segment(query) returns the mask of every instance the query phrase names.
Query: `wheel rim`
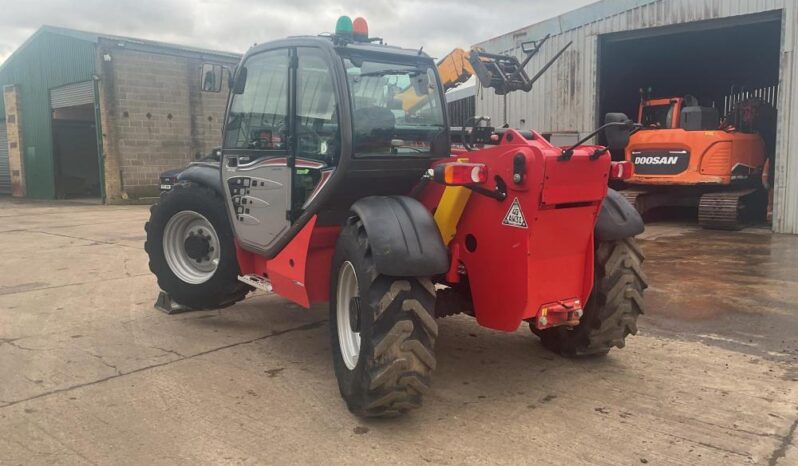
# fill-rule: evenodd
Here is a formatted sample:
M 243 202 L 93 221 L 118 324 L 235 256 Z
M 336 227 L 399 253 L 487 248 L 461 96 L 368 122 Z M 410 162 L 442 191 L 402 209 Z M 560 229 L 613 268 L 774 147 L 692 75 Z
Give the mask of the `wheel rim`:
M 208 219 L 199 213 L 192 211 L 182 211 L 175 214 L 168 222 L 164 230 L 163 239 L 164 256 L 171 270 L 178 278 L 187 283 L 194 284 L 200 284 L 209 280 L 214 274 L 218 266 L 220 258 L 220 241 L 217 233 Z
M 339 270 L 336 305 L 338 339 L 342 357 L 345 364 L 349 370 L 353 370 L 357 364 L 359 355 L 361 342 L 360 333 L 353 331 L 351 321 L 351 303 L 353 298 L 359 297 L 358 282 L 354 268 L 350 261 L 345 261 Z

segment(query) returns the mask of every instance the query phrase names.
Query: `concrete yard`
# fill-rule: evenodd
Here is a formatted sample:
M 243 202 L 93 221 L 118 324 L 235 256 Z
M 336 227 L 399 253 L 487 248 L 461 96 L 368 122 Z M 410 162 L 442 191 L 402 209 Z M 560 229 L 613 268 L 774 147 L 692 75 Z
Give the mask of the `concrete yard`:
M 0 199 L 0 464 L 349 463 L 520 464 L 524 463 L 593 464 L 798 464 L 798 236 L 773 235 L 763 228 L 734 233 L 706 232 L 690 226 L 651 225 L 641 243 L 649 259 L 646 266 L 651 286 L 646 295 L 648 310 L 626 347 L 598 360 L 567 360 L 546 352 L 525 326 L 512 335 L 485 330 L 464 316 L 440 320 L 437 372 L 423 408 L 397 420 L 367 421 L 351 416 L 340 399 L 332 368 L 326 305 L 305 311 L 279 297 L 257 294 L 228 309 L 168 316 L 153 309 L 157 288 L 142 247 L 148 207 L 22 202 Z

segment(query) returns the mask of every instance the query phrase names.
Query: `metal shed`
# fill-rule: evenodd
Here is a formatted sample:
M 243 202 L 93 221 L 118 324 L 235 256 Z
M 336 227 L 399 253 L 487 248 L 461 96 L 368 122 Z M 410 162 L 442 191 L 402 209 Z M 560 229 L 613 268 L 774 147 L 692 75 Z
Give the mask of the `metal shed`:
M 52 157 L 53 143 L 48 89 L 83 81 L 91 81 L 95 71 L 95 58 L 94 45 L 84 40 L 55 33 L 46 28 L 42 28 L 24 43 L 0 67 L 0 85 L 19 84 L 22 120 L 22 131 L 25 136 L 24 158 L 27 193 L 29 197 L 50 199 L 55 197 L 54 182 L 54 169 Z M 0 116 L 5 114 L 4 100 L 0 98 Z
M 0 65 L 0 124 L 0 173 L 0 193 L 43 199 L 65 198 L 90 198 L 120 203 L 158 195 L 158 174 L 165 169 L 178 167 L 207 153 L 217 145 L 228 89 L 207 91 L 200 88 L 200 74 L 203 63 L 217 64 L 232 69 L 241 57 L 237 54 L 133 38 L 79 31 L 44 25 Z
M 551 34 L 550 42 L 529 65 L 528 70 L 536 70 L 570 41 L 572 45 L 529 94 L 513 93 L 506 97 L 495 96 L 490 89 L 479 89 L 475 114 L 491 116 L 497 125 L 506 122 L 513 126 L 545 132 L 576 132 L 586 134 L 599 125 L 602 113 L 606 110 L 607 75 L 605 63 L 613 44 L 663 34 L 677 35 L 720 28 L 730 28 L 754 25 L 776 25 L 778 29 L 771 50 L 763 51 L 774 56 L 773 86 L 778 90 L 776 102 L 778 114 L 775 172 L 773 231 L 798 235 L 798 119 L 793 118 L 793 109 L 798 108 L 798 58 L 795 51 L 798 46 L 798 3 L 790 0 L 604 0 L 542 22 L 475 44 L 491 52 L 521 55 L 521 43 Z M 735 62 L 718 58 L 706 61 L 709 65 Z M 680 50 L 686 57 L 696 53 L 691 45 Z M 612 76 L 624 76 L 622 70 Z

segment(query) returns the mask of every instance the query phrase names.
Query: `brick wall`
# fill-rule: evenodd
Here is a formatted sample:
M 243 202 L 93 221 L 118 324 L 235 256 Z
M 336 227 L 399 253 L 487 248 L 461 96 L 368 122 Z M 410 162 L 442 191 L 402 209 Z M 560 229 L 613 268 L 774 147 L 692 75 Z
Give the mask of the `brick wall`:
M 106 192 L 109 201 L 155 196 L 158 192 L 158 176 L 163 170 L 180 167 L 192 160 L 205 155 L 213 148 L 221 144 L 221 130 L 227 98 L 226 80 L 220 93 L 204 92 L 200 90 L 200 75 L 203 62 L 222 64 L 231 68 L 237 64 L 237 60 L 218 56 L 201 57 L 197 54 L 174 52 L 156 52 L 136 50 L 101 42 L 98 48 L 98 67 L 101 71 L 100 92 L 106 179 Z

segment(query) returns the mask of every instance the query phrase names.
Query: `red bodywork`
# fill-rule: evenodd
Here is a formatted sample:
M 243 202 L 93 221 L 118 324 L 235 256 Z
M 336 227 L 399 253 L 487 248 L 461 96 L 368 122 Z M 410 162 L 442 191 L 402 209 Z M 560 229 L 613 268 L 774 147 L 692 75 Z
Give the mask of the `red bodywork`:
M 434 277 L 438 283 L 453 285 L 466 279 L 470 289 L 476 318 L 482 326 L 512 332 L 523 321 L 549 314 L 547 326 L 559 324 L 574 325 L 578 320 L 575 305 L 586 302 L 593 286 L 593 230 L 607 187 L 610 163 L 609 152 L 591 161 L 596 146 L 580 146 L 569 160 L 557 160 L 562 152 L 536 133 L 530 141 L 514 130 L 507 130 L 499 144 L 470 152 L 453 151 L 457 160 L 484 164 L 488 171 L 488 181 L 483 187 L 493 191 L 497 175 L 507 184 L 507 197 L 501 201 L 473 191 L 459 222 L 455 237 L 449 244 L 451 270 L 443 277 Z M 277 256 L 269 260 L 238 248 L 238 258 L 242 273 L 266 274 L 270 279 L 275 292 L 305 307 L 329 300 L 331 262 L 339 227 L 316 227 L 314 217 Z M 438 205 L 444 186 L 429 182 L 418 199 L 432 212 Z M 513 183 L 513 158 L 519 154 L 525 158 L 526 172 L 521 183 Z M 527 226 L 515 226 L 504 222 L 511 210 L 517 214 L 516 203 Z M 444 158 L 434 165 L 452 161 Z

